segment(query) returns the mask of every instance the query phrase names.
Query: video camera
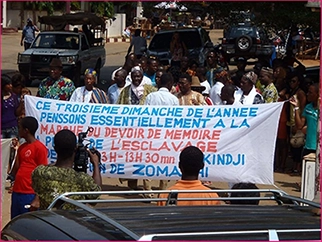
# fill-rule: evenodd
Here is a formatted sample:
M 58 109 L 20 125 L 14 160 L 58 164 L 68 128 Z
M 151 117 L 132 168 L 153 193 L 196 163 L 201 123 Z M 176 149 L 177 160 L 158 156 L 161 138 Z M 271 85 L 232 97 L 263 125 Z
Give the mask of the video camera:
M 87 173 L 88 161 L 88 152 L 87 150 L 89 143 L 85 145 L 84 146 L 84 141 L 87 136 L 88 132 L 93 132 L 94 129 L 92 127 L 88 127 L 87 131 L 85 132 L 80 132 L 78 135 L 78 139 L 77 148 L 74 161 L 74 170 L 78 172 L 83 172 Z M 98 156 L 100 160 L 101 156 L 99 152 L 95 149 L 94 148 L 90 148 L 90 152 L 95 153 L 98 155 Z

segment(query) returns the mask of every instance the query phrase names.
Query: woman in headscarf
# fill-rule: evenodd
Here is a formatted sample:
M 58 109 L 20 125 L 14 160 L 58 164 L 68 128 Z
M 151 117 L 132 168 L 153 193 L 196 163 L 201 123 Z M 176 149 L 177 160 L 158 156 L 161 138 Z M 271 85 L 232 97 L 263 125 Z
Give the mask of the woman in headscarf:
M 85 81 L 85 86 L 79 87 L 74 91 L 69 101 L 75 102 L 96 103 L 109 103 L 108 98 L 105 92 L 94 86 L 97 82 L 97 73 L 94 69 L 90 68 L 85 70 L 85 78 L 84 83 Z
M 256 104 L 264 103 L 264 100 L 261 94 L 257 93 L 255 85 L 257 80 L 257 75 L 252 71 L 250 71 L 243 75 L 240 83 L 240 87 L 242 92 L 240 96 L 236 93 L 238 95 L 237 98 L 241 104 L 245 105 Z M 236 99 L 236 94 L 235 97 Z
M 145 103 L 146 96 L 150 93 L 156 91 L 157 91 L 157 89 L 151 85 L 146 83 L 143 79 L 143 70 L 138 66 L 132 68 L 131 73 L 131 77 L 132 81 L 130 85 L 124 88 L 120 94 L 118 99 L 117 104 L 141 105 Z

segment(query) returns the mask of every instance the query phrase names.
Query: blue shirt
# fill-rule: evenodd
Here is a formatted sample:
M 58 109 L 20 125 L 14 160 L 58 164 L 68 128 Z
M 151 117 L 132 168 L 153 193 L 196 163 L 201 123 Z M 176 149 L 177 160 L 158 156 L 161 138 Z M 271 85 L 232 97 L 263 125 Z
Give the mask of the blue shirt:
M 124 87 L 125 87 L 131 84 L 130 82 L 126 81 L 126 83 L 123 88 L 119 88 L 116 83 L 112 85 L 109 87 L 107 92 L 108 96 L 108 97 L 110 104 L 116 104 L 118 100 L 118 98 L 120 94 Z
M 215 68 L 213 68 L 209 69 L 206 73 L 206 79 L 209 83 L 211 87 L 216 83 L 216 74 L 222 72 L 224 70 L 221 66 L 217 66 L 216 70 Z
M 306 105 L 302 113 L 302 116 L 305 117 L 306 121 L 307 128 L 306 132 L 306 140 L 304 148 L 312 150 L 316 150 L 317 146 L 317 131 L 318 117 L 318 113 L 319 109 L 318 108 L 316 109 L 314 108 L 312 103 L 310 103 Z
M 36 28 L 33 26 L 26 25 L 23 29 L 24 41 L 24 42 L 28 43 L 32 43 L 35 38 L 35 34 Z
M 144 76 L 148 77 L 151 81 L 152 85 L 155 87 L 156 86 L 156 82 L 155 77 L 156 79 L 156 73 L 154 73 L 154 74 L 150 76 L 146 73 L 144 73 Z

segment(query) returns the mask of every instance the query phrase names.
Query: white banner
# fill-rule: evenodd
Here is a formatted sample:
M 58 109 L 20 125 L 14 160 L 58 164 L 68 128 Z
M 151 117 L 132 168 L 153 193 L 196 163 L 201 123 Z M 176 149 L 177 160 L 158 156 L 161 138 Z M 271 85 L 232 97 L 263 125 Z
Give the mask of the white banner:
M 141 106 L 77 103 L 26 96 L 25 102 L 26 108 L 26 115 L 36 117 L 40 124 L 37 134 L 38 139 L 46 145 L 49 151 L 49 162 L 55 162 L 56 154 L 53 148 L 53 137 L 60 129 L 70 129 L 76 134 L 86 131 L 88 127 L 93 127 L 94 131 L 89 133 L 87 138 L 100 152 L 102 156 L 102 163 L 106 169 L 103 175 L 109 177 L 162 179 L 179 180 L 181 175 L 178 166 L 179 155 L 182 149 L 191 145 L 199 147 L 205 154 L 205 167 L 200 173 L 200 179 L 210 181 L 239 182 L 252 182 L 258 184 L 273 184 L 273 166 L 275 146 L 279 116 L 283 103 L 264 104 L 248 106 Z

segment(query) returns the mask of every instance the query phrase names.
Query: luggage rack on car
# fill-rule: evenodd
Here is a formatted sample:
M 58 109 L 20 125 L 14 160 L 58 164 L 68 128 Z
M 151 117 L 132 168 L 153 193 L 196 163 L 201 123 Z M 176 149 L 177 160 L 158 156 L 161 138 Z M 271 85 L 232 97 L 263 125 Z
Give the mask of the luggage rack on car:
M 120 203 L 143 202 L 166 202 L 166 206 L 171 205 L 177 205 L 178 201 L 215 201 L 250 200 L 264 200 L 275 201 L 279 205 L 287 204 L 311 206 L 320 209 L 321 205 L 312 201 L 292 196 L 280 190 L 270 189 L 229 189 L 225 190 L 218 189 L 214 190 L 173 190 L 133 191 L 106 191 L 84 192 L 68 192 L 57 196 L 49 206 L 48 209 L 57 208 L 64 203 L 69 203 L 78 207 L 82 207 L 81 204 L 88 203 Z M 221 194 L 240 193 L 251 194 L 249 193 L 265 193 L 265 196 L 255 197 L 254 196 L 250 197 L 245 196 L 241 197 L 230 197 L 204 198 L 188 198 L 178 197 L 178 193 L 216 193 Z M 76 200 L 69 198 L 74 195 L 105 195 L 112 196 L 108 199 Z M 144 196 L 152 193 L 154 194 L 168 194 L 168 198 L 150 197 Z M 114 198 L 121 195 L 129 196 L 140 195 L 145 197 L 137 198 Z
M 219 240 L 223 239 L 236 240 L 267 240 L 272 241 L 285 240 L 296 240 L 319 238 L 321 231 L 319 218 L 313 210 L 321 208 L 320 204 L 291 196 L 280 190 L 262 189 L 236 189 L 232 190 L 172 190 L 152 191 L 110 191 L 88 192 L 69 192 L 57 196 L 47 209 L 50 210 L 56 208 L 61 211 L 63 203 L 71 204 L 78 208 L 75 212 L 80 211 L 89 223 L 93 222 L 102 224 L 106 223 L 112 226 L 114 231 L 139 241 L 164 240 Z M 175 206 L 178 201 L 211 200 L 227 201 L 236 200 L 269 200 L 274 201 L 279 205 L 243 205 L 195 206 L 187 208 L 187 206 Z M 185 198 L 177 197 L 178 193 L 204 193 L 207 192 L 226 193 L 243 192 L 248 193 L 258 192 L 265 196 L 257 197 L 229 197 L 207 198 Z M 94 207 L 86 205 L 86 203 L 105 203 L 146 202 L 149 201 L 164 201 L 169 206 L 132 206 L 118 206 Z M 101 199 L 93 200 L 73 200 L 72 195 L 101 195 Z M 155 194 L 168 194 L 168 198 L 130 198 L 136 195 L 151 194 L 151 192 Z M 118 198 L 125 194 L 129 198 Z

